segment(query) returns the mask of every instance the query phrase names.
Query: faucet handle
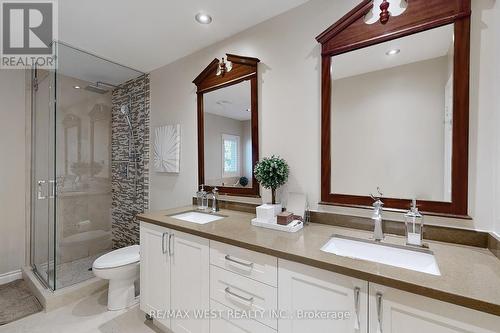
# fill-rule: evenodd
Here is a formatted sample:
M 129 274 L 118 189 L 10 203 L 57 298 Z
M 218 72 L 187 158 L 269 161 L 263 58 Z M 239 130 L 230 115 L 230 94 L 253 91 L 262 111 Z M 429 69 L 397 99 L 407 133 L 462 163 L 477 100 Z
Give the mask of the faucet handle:
M 213 194 L 217 195 L 219 190 L 218 189 L 217 187 L 214 187 L 212 191 Z
M 378 196 L 376 196 L 371 193 L 370 192 L 370 196 L 374 201 L 373 207 L 379 207 L 383 206 L 383 202 L 381 200 L 382 196 L 383 198 L 383 193 L 381 192 L 379 187 L 377 187 Z
M 381 209 L 383 207 L 384 203 L 382 202 L 380 198 L 376 198 L 376 199 L 372 206 L 377 209 Z

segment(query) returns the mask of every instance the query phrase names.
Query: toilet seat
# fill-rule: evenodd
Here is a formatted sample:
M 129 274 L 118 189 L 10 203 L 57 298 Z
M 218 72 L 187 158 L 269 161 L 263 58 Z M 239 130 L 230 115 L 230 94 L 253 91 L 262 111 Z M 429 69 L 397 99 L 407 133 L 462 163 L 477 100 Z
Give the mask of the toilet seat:
M 140 262 L 140 245 L 134 245 L 115 250 L 103 255 L 93 262 L 93 269 L 105 269 L 114 268 Z

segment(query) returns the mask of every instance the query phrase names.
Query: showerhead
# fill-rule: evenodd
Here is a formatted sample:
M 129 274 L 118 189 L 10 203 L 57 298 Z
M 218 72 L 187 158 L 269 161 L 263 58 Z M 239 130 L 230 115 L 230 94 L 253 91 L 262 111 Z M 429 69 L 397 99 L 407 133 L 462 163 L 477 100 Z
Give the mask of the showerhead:
M 105 94 L 110 91 L 109 90 L 99 86 L 95 84 L 91 84 L 84 88 L 85 90 L 96 93 L 103 94 Z
M 129 115 L 129 108 L 128 104 L 122 104 L 120 108 L 120 112 L 126 119 L 130 130 L 132 130 L 132 126 Z
M 122 115 L 124 115 L 128 116 L 129 112 L 129 108 L 127 104 L 125 104 L 121 106 L 120 111 Z
M 113 89 L 117 88 L 117 86 L 109 83 L 99 81 L 94 84 L 91 84 L 86 87 L 85 86 L 85 90 L 90 91 L 95 93 L 104 94 L 108 93 L 111 89 Z

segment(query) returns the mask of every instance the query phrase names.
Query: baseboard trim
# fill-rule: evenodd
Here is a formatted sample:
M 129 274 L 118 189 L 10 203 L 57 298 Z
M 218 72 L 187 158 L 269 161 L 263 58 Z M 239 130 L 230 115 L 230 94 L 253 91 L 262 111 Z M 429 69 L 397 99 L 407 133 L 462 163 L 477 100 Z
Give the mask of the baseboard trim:
M 1 285 L 17 280 L 22 278 L 22 274 L 21 269 L 19 269 L 17 270 L 1 274 L 0 275 L 0 285 Z
M 488 240 L 488 247 L 491 252 L 499 259 L 500 259 L 500 237 L 499 237 L 493 232 L 491 233 L 490 234 Z

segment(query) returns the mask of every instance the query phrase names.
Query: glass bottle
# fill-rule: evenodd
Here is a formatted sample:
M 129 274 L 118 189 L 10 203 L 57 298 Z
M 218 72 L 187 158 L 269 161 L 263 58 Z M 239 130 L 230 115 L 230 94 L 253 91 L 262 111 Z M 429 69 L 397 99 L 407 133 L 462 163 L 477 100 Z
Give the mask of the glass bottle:
M 197 203 L 198 209 L 202 210 L 207 208 L 208 207 L 207 202 L 207 193 L 204 189 L 204 184 L 201 185 L 201 189 L 196 193 L 197 199 Z
M 405 215 L 405 223 L 407 239 L 407 245 L 422 246 L 423 232 L 423 217 L 417 208 L 416 199 L 412 199 L 412 204 L 410 210 Z

